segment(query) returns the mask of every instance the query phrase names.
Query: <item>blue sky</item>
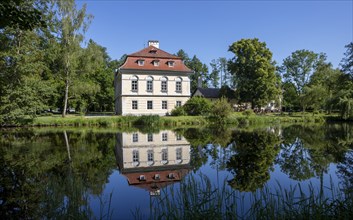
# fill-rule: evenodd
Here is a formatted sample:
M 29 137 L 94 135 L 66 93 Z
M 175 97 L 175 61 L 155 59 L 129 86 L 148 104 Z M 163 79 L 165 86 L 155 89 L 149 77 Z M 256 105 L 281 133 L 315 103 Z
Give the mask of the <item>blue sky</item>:
M 174 54 L 181 48 L 191 57 L 195 55 L 204 63 L 209 64 L 211 60 L 221 57 L 232 58 L 232 53 L 228 52 L 229 45 L 243 38 L 257 38 L 266 43 L 268 48 L 272 51 L 274 60 L 279 64 L 295 50 L 306 49 L 319 53 L 324 52 L 334 67 L 338 67 L 345 51 L 344 46 L 353 40 L 353 1 L 305 1 L 301 0 L 291 1 L 238 1 L 234 0 L 222 1 L 188 1 L 184 0 L 168 1 L 132 1 L 112 0 L 108 1 L 100 0 L 77 0 L 78 8 L 85 2 L 87 6 L 87 12 L 95 16 L 86 35 L 87 39 L 91 38 L 98 43 L 106 48 L 112 59 L 118 59 L 125 53 L 129 54 L 137 51 L 145 47 L 148 40 L 159 40 L 161 49 Z

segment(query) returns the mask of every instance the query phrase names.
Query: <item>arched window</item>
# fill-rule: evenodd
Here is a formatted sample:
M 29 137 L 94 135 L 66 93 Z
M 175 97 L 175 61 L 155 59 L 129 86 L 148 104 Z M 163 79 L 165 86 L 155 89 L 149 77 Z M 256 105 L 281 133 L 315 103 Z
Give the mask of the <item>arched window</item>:
M 178 77 L 177 79 L 176 77 L 176 92 L 181 93 L 182 91 L 182 78 Z
M 137 76 L 133 76 L 132 78 L 131 76 L 131 90 L 136 92 L 137 90 L 138 92 L 138 77 Z
M 168 85 L 167 87 L 168 79 L 166 77 L 162 77 L 161 80 L 161 91 L 163 92 L 167 92 L 168 90 Z
M 146 84 L 147 92 L 152 92 L 153 90 L 153 77 L 149 76 L 146 78 L 147 86 Z
M 137 150 L 133 150 L 132 154 L 133 152 L 133 164 L 134 166 L 138 166 L 139 164 L 139 151 Z

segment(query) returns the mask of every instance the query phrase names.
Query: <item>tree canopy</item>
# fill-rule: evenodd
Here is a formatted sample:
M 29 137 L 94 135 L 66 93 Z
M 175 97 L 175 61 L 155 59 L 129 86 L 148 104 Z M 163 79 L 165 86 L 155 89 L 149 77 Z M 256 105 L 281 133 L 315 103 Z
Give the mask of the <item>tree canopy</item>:
M 272 52 L 266 47 L 266 43 L 260 41 L 256 38 L 252 39 L 243 39 L 233 43 L 229 48 L 230 52 L 234 53 L 234 57 L 228 62 L 228 68 L 233 77 L 233 80 L 240 102 L 247 102 L 251 103 L 252 108 L 263 106 L 272 100 L 277 100 L 280 93 L 279 86 L 279 82 L 275 74 L 275 67 L 272 58 Z

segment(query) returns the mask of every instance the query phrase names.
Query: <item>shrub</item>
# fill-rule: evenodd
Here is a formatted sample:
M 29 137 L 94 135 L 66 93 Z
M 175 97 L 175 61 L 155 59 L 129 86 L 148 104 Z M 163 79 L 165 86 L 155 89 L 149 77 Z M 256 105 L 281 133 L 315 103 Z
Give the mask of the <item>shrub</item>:
M 139 117 L 134 123 L 134 125 L 144 126 L 148 126 L 159 125 L 160 121 L 160 116 L 158 115 L 143 115 Z
M 187 101 L 184 105 L 183 107 L 187 115 L 193 115 L 191 116 L 200 115 L 208 115 L 210 112 L 212 104 L 209 100 L 202 97 L 193 97 Z
M 177 107 L 171 111 L 171 115 L 174 116 L 183 116 L 187 115 L 183 107 L 181 106 L 179 107 Z
M 255 114 L 252 109 L 248 109 L 244 111 L 241 113 L 245 116 L 247 116 L 247 117 Z
M 227 99 L 222 97 L 222 98 L 213 103 L 209 118 L 210 120 L 220 124 L 225 122 L 225 120 L 229 117 L 232 112 L 232 108 L 228 102 Z

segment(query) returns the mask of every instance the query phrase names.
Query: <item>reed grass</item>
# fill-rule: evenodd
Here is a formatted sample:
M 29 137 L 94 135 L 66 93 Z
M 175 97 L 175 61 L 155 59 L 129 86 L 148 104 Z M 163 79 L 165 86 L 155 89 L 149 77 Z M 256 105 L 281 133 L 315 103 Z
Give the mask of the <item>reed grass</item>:
M 325 193 L 321 192 L 311 183 L 307 186 L 299 183 L 284 189 L 278 181 L 276 186 L 271 187 L 267 186 L 252 193 L 244 192 L 240 192 L 229 187 L 225 180 L 221 186 L 214 185 L 207 176 L 201 174 L 199 179 L 193 174 L 185 178 L 177 188 L 175 185 L 163 190 L 161 196 L 153 205 L 153 213 L 149 219 L 350 219 L 353 215 L 353 193 L 346 193 L 333 184 L 332 179 L 330 186 L 325 187 Z

